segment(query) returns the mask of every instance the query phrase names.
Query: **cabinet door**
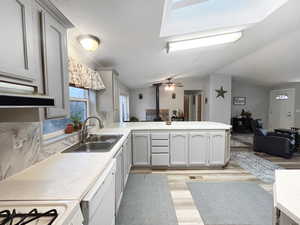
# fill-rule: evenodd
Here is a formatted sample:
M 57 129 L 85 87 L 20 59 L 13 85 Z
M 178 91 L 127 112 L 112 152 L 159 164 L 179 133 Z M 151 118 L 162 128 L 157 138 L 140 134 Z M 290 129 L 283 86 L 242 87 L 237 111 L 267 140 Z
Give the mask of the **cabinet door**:
M 186 166 L 188 163 L 188 134 L 183 132 L 173 132 L 175 133 L 171 133 L 171 146 L 170 151 L 171 157 L 170 155 L 171 161 L 171 166 Z
M 126 185 L 128 174 L 128 153 L 127 144 L 128 140 L 126 140 L 123 145 L 123 175 L 124 179 L 123 180 L 124 184 L 123 184 L 124 186 L 124 190 Z
M 45 90 L 47 95 L 54 97 L 55 101 L 55 107 L 47 109 L 47 118 L 55 118 L 64 117 L 68 115 L 69 107 L 69 87 L 67 62 L 67 33 L 65 28 L 57 21 L 53 17 L 47 13 L 42 13 L 43 23 L 44 30 L 43 28 L 44 54 L 44 59 Z
M 226 151 L 225 156 L 225 164 L 230 161 L 230 155 L 231 157 L 230 152 L 231 150 L 230 149 L 231 147 L 230 146 L 231 142 L 230 144 L 231 136 L 230 131 L 227 131 L 226 134 L 226 141 L 225 139 L 226 143 L 226 146 L 225 153 Z
M 209 153 L 209 134 L 204 132 L 192 132 L 191 134 L 190 132 L 189 143 L 189 165 L 192 166 L 196 166 L 205 165 L 208 163 Z
M 136 166 L 146 166 L 150 165 L 150 137 L 149 133 L 137 133 L 133 134 L 133 164 Z
M 209 163 L 212 165 L 224 165 L 225 157 L 225 132 L 212 132 L 210 135 L 210 158 Z
M 124 184 L 123 172 L 124 168 L 123 163 L 123 152 L 122 148 L 121 148 L 115 158 L 116 158 L 116 166 L 115 183 L 115 196 L 116 210 L 117 212 L 121 201 L 121 199 L 123 194 Z
M 15 83 L 22 82 L 34 82 L 36 78 L 35 70 L 33 61 L 34 55 L 33 56 L 32 39 L 32 25 L 31 2 L 30 0 L 0 0 L 0 25 L 2 28 L 0 39 L 0 53 L 1 51 L 0 60 L 0 79 L 2 80 L 6 78 L 13 78 Z
M 129 161 L 128 159 L 129 173 L 130 171 L 130 170 L 132 166 L 132 160 L 133 162 L 132 157 L 133 157 L 132 154 L 132 138 L 131 133 L 128 137 L 127 147 L 128 151 L 128 157 Z

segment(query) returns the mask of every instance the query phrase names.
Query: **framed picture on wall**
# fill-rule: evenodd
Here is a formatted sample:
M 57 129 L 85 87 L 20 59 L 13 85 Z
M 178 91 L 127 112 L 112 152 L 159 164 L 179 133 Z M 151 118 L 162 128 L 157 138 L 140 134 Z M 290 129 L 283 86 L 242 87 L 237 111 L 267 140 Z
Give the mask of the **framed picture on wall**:
M 233 97 L 233 105 L 246 105 L 246 97 Z

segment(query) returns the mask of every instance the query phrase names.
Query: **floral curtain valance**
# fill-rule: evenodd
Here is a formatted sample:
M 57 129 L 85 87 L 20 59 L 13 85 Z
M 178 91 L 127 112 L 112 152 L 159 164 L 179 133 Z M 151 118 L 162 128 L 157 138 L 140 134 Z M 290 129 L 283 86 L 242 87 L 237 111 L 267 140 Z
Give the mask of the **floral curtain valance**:
M 69 59 L 69 83 L 77 87 L 83 88 L 90 89 L 97 91 L 104 89 L 105 89 L 105 87 L 100 74 L 98 72 L 91 69 L 82 64 L 79 63 L 72 59 Z

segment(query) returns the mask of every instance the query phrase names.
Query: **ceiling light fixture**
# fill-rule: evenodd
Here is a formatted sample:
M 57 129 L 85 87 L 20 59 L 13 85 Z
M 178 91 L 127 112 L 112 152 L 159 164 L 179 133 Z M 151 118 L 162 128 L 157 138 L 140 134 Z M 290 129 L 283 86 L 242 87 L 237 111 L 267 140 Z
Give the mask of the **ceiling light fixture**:
M 80 43 L 85 50 L 90 51 L 94 51 L 99 47 L 100 43 L 100 39 L 97 37 L 93 35 L 87 34 L 89 35 L 80 35 L 78 38 L 79 43 Z
M 174 91 L 175 89 L 175 85 L 173 84 L 169 84 L 165 86 L 165 91 Z
M 233 32 L 235 33 L 230 33 L 217 35 L 213 36 L 203 37 L 195 39 L 186 40 L 170 42 L 167 43 L 167 53 L 177 51 L 191 49 L 196 48 L 205 47 L 223 44 L 230 43 L 234 42 L 238 40 L 242 37 L 242 32 Z

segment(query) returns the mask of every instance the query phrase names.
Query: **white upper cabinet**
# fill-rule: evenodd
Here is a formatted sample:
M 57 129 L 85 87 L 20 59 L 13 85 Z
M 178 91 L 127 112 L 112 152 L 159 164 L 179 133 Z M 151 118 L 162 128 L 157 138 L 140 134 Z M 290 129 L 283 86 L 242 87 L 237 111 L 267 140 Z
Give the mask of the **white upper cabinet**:
M 48 96 L 54 97 L 55 101 L 55 108 L 47 108 L 47 118 L 56 118 L 63 117 L 68 115 L 69 106 L 68 101 L 69 103 L 69 86 L 67 44 L 67 29 L 62 26 L 56 19 L 51 16 L 46 12 L 43 12 L 42 15 L 43 34 L 44 48 L 43 47 L 44 55 L 44 71 L 45 87 L 45 91 Z
M 171 132 L 171 139 L 170 144 L 171 142 L 170 150 L 171 166 L 187 166 L 188 162 L 188 133 L 182 132 Z
M 212 165 L 224 165 L 225 159 L 225 150 L 226 146 L 225 139 L 225 132 L 212 132 L 210 136 L 210 156 L 209 163 Z
M 134 132 L 133 135 L 133 165 L 136 166 L 149 166 L 150 164 L 150 134 L 146 132 Z
M 210 138 L 209 133 L 203 132 L 192 132 L 190 133 L 189 144 L 189 165 L 192 166 L 200 166 L 207 165 L 208 163 L 208 158 L 209 154 L 210 142 L 209 144 Z
M 25 83 L 32 85 L 36 85 L 36 78 L 37 76 L 35 68 L 34 60 L 32 30 L 32 19 L 31 6 L 32 8 L 31 0 L 0 0 L 0 25 L 2 28 L 0 39 L 0 50 L 1 54 L 0 59 L 0 80 L 5 81 L 24 84 Z
M 108 113 L 109 117 L 108 122 L 119 122 L 120 120 L 119 111 L 120 105 L 119 107 L 120 87 L 118 77 L 118 73 L 114 70 L 99 70 L 99 71 L 101 75 L 105 86 L 105 90 L 102 91 L 101 95 L 98 96 L 97 101 L 98 105 L 101 105 L 101 108 L 97 111 L 102 111 Z

